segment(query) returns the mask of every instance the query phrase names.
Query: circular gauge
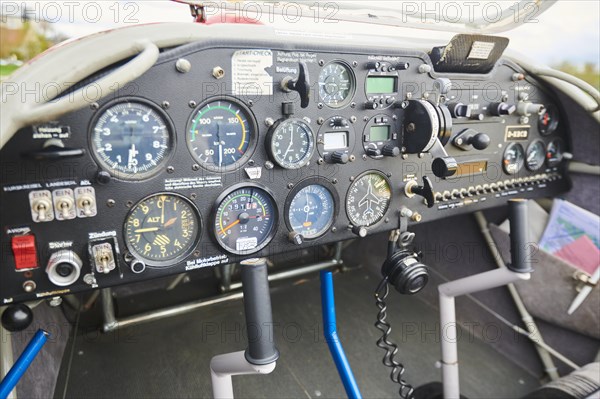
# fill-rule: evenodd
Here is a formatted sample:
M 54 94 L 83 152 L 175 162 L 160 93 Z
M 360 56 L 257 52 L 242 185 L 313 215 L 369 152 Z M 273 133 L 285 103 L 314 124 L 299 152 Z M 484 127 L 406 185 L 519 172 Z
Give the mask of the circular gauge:
M 503 165 L 504 171 L 508 174 L 517 174 L 522 168 L 525 162 L 525 152 L 521 144 L 517 143 L 510 143 L 506 148 L 503 155 Z
M 196 161 L 209 170 L 223 171 L 235 169 L 246 161 L 252 154 L 257 130 L 255 121 L 249 109 L 240 103 L 232 99 L 223 98 L 209 101 L 199 106 L 194 112 L 187 131 L 187 144 Z
M 341 116 L 333 116 L 326 120 L 320 127 L 317 137 L 317 148 L 320 155 L 326 163 L 347 163 L 349 160 L 355 145 L 355 132 L 351 122 L 347 119 Z
M 546 155 L 547 165 L 550 167 L 554 167 L 561 163 L 563 159 L 564 149 L 564 145 L 562 139 L 553 139 L 548 145 L 546 151 Z
M 351 100 L 354 94 L 356 85 L 354 75 L 349 66 L 342 62 L 336 61 L 331 62 L 324 66 L 319 75 L 318 81 L 320 98 L 323 103 L 332 108 L 340 108 L 348 104 Z
M 535 140 L 528 146 L 526 156 L 526 167 L 531 171 L 536 171 L 543 167 L 546 157 L 546 147 L 544 143 L 540 140 Z
M 313 131 L 307 123 L 301 119 L 292 118 L 280 121 L 271 128 L 265 142 L 269 153 L 275 163 L 285 169 L 298 169 L 308 164 L 313 155 L 315 147 L 315 140 Z
M 542 135 L 546 136 L 551 134 L 555 132 L 558 126 L 559 122 L 559 116 L 558 109 L 553 105 L 548 105 L 543 112 L 539 115 L 538 120 L 538 130 Z
M 124 229 L 125 242 L 128 249 L 134 257 L 145 262 L 149 266 L 165 267 L 173 265 L 188 255 L 196 245 L 200 237 L 201 227 L 201 222 L 199 214 L 195 206 L 187 199 L 177 194 L 159 193 L 145 198 L 133 207 L 126 219 Z
M 368 227 L 376 224 L 384 217 L 389 207 L 392 194 L 391 186 L 387 177 L 382 173 L 378 171 L 369 171 L 364 173 L 354 180 L 349 189 L 346 199 L 346 210 L 350 222 L 356 226 L 361 226 Z
M 102 168 L 110 172 L 113 176 L 125 180 L 137 180 L 149 177 L 158 171 L 160 166 L 165 163 L 172 146 L 172 126 L 164 113 L 152 103 L 139 99 L 130 99 L 110 103 L 99 112 L 92 122 L 90 143 L 91 141 L 92 153 Z
M 234 254 L 251 254 L 259 251 L 271 241 L 276 231 L 278 211 L 273 197 L 266 189 L 256 185 L 248 184 L 235 187 L 227 193 L 222 194 L 217 200 L 214 222 L 215 237 L 218 243 L 227 251 Z
M 336 190 L 330 182 L 321 178 L 309 178 L 297 185 L 290 193 L 286 201 L 285 207 L 286 223 L 289 230 L 298 233 L 305 239 L 309 240 L 318 238 L 325 234 L 333 224 L 338 210 L 339 199 Z

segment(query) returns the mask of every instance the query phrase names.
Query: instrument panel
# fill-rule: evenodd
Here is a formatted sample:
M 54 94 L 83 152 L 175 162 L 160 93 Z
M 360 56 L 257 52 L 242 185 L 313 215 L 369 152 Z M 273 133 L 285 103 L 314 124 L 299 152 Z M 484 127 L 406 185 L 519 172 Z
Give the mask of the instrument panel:
M 53 122 L 21 129 L 0 152 L 3 173 L 0 194 L 0 235 L 5 260 L 0 277 L 0 297 L 5 304 L 127 283 L 354 238 L 398 228 L 402 216 L 411 225 L 505 204 L 507 198 L 554 196 L 569 189 L 565 159 L 570 147 L 566 118 L 553 94 L 510 61 L 500 60 L 490 75 L 435 74 L 425 53 L 391 48 L 384 54 L 295 43 L 293 50 L 276 42 L 238 49 L 233 42 L 207 45 L 199 43 L 163 52 L 155 66 L 120 92 Z M 191 69 L 177 68 L 182 59 L 191 65 Z

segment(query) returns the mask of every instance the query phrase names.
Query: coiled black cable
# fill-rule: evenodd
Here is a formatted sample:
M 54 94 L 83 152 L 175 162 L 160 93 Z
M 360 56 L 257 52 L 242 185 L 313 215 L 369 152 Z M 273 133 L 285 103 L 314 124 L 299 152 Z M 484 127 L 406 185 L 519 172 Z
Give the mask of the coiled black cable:
M 405 369 L 404 365 L 396 360 L 395 357 L 399 350 L 398 346 L 394 342 L 390 341 L 389 336 L 392 330 L 391 326 L 387 321 L 387 306 L 385 300 L 389 293 L 389 288 L 387 276 L 379 284 L 375 293 L 376 305 L 379 309 L 376 322 L 375 327 L 382 332 L 382 336 L 378 339 L 376 343 L 378 347 L 384 349 L 386 352 L 383 358 L 382 363 L 387 367 L 391 367 L 390 379 L 395 383 L 400 384 L 399 394 L 402 399 L 413 399 L 414 389 L 412 386 L 402 379 Z

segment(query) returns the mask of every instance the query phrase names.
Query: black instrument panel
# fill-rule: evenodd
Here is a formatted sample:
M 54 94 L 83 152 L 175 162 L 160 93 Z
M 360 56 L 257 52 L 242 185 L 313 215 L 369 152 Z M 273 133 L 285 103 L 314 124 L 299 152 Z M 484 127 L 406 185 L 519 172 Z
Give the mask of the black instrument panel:
M 501 60 L 489 75 L 443 75 L 424 71 L 429 59 L 425 53 L 392 49 L 383 54 L 322 48 L 316 52 L 305 46 L 283 50 L 279 43 L 262 44 L 255 49 L 193 45 L 164 52 L 154 67 L 120 92 L 51 123 L 24 128 L 0 151 L 2 170 L 0 223 L 4 263 L 0 277 L 0 298 L 6 303 L 41 298 L 148 279 L 362 236 L 398 228 L 400 211 L 406 207 L 412 215 L 408 223 L 422 223 L 461 213 L 503 205 L 510 196 L 532 197 L 553 196 L 570 189 L 564 159 L 570 137 L 560 105 L 542 85 L 530 78 L 522 79 L 522 71 L 510 62 Z M 39 157 L 40 150 L 56 148 L 85 150 L 83 156 Z M 191 64 L 190 72 L 179 72 L 177 62 L 183 58 Z

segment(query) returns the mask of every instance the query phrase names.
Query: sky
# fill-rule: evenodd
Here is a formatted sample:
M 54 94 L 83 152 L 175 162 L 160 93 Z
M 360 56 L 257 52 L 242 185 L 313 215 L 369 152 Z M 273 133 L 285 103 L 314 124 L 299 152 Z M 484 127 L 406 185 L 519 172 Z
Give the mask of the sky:
M 537 21 L 525 24 L 511 31 L 497 34 L 511 39 L 509 48 L 521 52 L 545 65 L 555 65 L 565 60 L 577 65 L 588 63 L 600 64 L 600 1 L 592 0 L 560 0 L 546 12 L 536 17 Z M 106 0 L 100 1 L 9 1 L 0 1 L 4 14 L 9 13 L 17 6 L 26 5 L 40 15 L 51 21 L 58 31 L 70 37 L 79 37 L 102 30 L 144 22 L 189 22 L 191 19 L 188 6 L 165 0 L 129 1 Z M 432 7 L 436 3 L 445 9 L 448 2 L 418 1 L 404 1 L 404 7 Z M 429 38 L 437 38 L 447 40 L 453 35 L 419 30 L 417 35 Z M 342 29 L 339 24 L 320 24 L 312 27 L 316 30 L 336 31 Z M 500 0 L 495 2 L 481 1 L 476 4 L 494 3 L 505 9 L 514 4 L 516 0 Z M 364 23 L 352 28 L 352 34 L 360 34 L 362 29 L 370 33 L 373 29 Z M 376 1 L 377 4 L 390 7 L 402 2 L 386 1 Z M 392 33 L 403 30 L 396 28 L 385 28 L 380 31 Z M 278 26 L 292 26 L 284 20 Z M 309 24 L 316 25 L 310 20 Z M 297 30 L 299 25 L 292 28 Z M 320 1 L 324 5 L 328 2 Z

